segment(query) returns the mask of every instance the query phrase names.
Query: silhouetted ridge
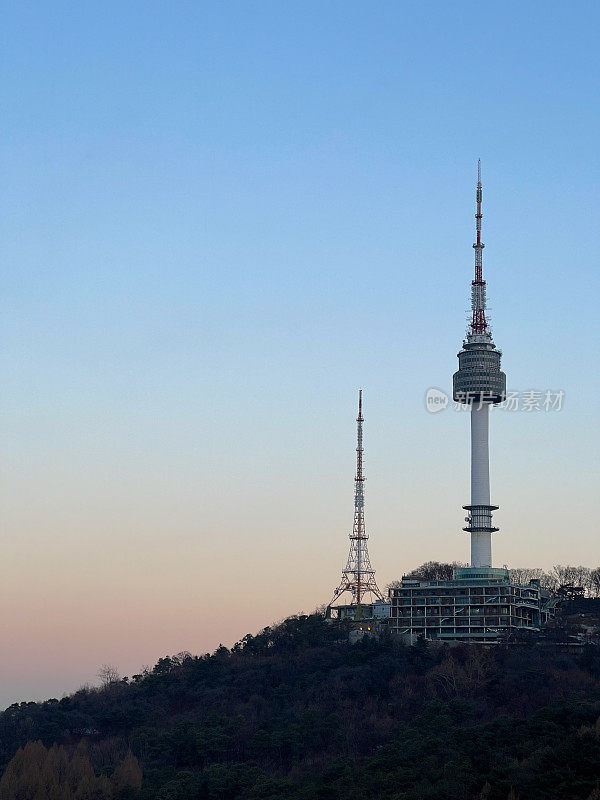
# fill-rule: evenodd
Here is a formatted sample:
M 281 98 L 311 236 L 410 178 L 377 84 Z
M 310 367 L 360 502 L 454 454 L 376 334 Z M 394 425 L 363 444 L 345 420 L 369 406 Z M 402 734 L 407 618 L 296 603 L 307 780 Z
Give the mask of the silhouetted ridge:
M 26 743 L 40 741 L 46 750 L 56 743 L 70 759 L 75 752 L 84 753 L 95 779 L 115 792 L 114 772 L 130 752 L 143 771 L 142 787 L 120 786 L 121 795 L 148 800 L 322 800 L 365 797 L 410 800 L 483 798 L 506 800 L 510 791 L 524 799 L 588 800 L 600 780 L 600 649 L 592 645 L 569 649 L 552 642 L 486 649 L 476 646 L 433 649 L 422 641 L 409 648 L 387 635 L 349 644 L 347 625 L 314 615 L 293 617 L 242 640 L 230 650 L 221 646 L 213 654 L 199 657 L 185 653 L 161 659 L 152 670 L 128 679 L 107 681 L 101 689 L 83 688 L 66 699 L 14 705 L 0 715 L 0 755 L 4 767 Z M 11 796 L 0 788 L 0 800 L 11 800 Z

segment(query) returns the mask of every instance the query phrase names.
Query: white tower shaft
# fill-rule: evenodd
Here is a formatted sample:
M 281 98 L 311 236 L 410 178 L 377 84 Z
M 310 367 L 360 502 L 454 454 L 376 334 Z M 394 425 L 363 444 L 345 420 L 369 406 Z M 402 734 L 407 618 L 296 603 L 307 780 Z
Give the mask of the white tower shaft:
M 490 507 L 489 450 L 489 403 L 472 403 L 471 410 L 471 507 Z M 471 566 L 476 567 L 482 566 L 487 567 L 492 567 L 491 542 L 491 531 L 471 532 Z M 488 527 L 491 527 L 491 512 L 489 516 Z

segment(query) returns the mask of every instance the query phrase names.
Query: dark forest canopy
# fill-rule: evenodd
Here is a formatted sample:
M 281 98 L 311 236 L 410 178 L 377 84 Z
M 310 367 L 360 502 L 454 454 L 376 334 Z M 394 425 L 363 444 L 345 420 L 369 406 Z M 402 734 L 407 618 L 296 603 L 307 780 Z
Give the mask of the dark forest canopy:
M 153 669 L 128 679 L 110 679 L 97 689 L 86 688 L 60 700 L 14 705 L 0 715 L 0 759 L 5 766 L 26 743 L 40 741 L 46 749 L 59 745 L 70 758 L 82 751 L 106 791 L 116 792 L 114 774 L 129 752 L 144 772 L 140 792 L 134 784 L 118 789 L 121 795 L 146 800 L 353 800 L 367 796 L 383 800 L 466 800 L 470 798 L 539 800 L 592 799 L 600 778 L 600 648 L 589 645 L 574 654 L 548 643 L 484 649 L 478 646 L 432 648 L 422 641 L 408 648 L 390 634 L 350 644 L 344 624 L 325 620 L 318 614 L 297 616 L 243 639 L 230 650 L 220 646 L 214 654 L 198 657 L 186 653 L 161 659 Z

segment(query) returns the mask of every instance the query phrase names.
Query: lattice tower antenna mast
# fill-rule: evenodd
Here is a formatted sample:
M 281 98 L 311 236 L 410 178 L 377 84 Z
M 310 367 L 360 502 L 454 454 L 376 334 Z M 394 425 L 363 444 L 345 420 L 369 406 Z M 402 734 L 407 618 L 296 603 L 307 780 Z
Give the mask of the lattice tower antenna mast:
M 330 604 L 339 603 L 341 594 L 347 593 L 351 594 L 351 604 L 361 605 L 366 602 L 371 603 L 377 599 L 384 600 L 383 596 L 376 583 L 374 570 L 372 569 L 367 544 L 368 536 L 365 529 L 364 506 L 363 440 L 362 389 L 359 393 L 359 408 L 357 420 L 357 464 L 355 482 L 354 517 L 353 528 L 350 536 L 350 550 L 346 566 L 342 573 L 341 581 Z
M 482 268 L 482 253 L 485 245 L 481 240 L 482 205 L 481 162 L 478 158 L 478 179 L 476 191 L 476 241 L 473 245 L 475 252 L 475 276 L 472 282 L 471 302 L 472 308 L 471 334 L 480 335 L 486 335 L 488 327 L 485 314 L 486 308 L 486 283 L 483 279 Z

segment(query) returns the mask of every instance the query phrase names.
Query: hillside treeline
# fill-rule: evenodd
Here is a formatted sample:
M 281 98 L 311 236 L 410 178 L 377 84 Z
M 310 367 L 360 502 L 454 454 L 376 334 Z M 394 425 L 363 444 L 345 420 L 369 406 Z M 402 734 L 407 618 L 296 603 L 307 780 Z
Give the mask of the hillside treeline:
M 153 669 L 124 680 L 115 676 L 98 689 L 85 688 L 60 700 L 13 705 L 0 715 L 0 759 L 5 766 L 16 756 L 23 760 L 28 742 L 41 742 L 46 749 L 62 748 L 69 758 L 83 751 L 95 777 L 114 790 L 116 770 L 130 752 L 144 772 L 140 790 L 132 784 L 126 791 L 141 800 L 356 800 L 368 796 L 378 800 L 515 800 L 589 800 L 600 783 L 600 648 L 589 645 L 573 654 L 553 645 L 527 644 L 489 649 L 473 646 L 432 648 L 422 641 L 409 648 L 389 634 L 350 644 L 344 625 L 311 615 L 294 617 L 243 639 L 232 648 L 198 657 L 185 654 L 161 659 Z M 103 795 L 82 795 L 86 800 Z
M 533 579 L 539 580 L 541 586 L 552 594 L 557 594 L 560 588 L 564 586 L 580 587 L 586 597 L 600 597 L 600 567 L 592 568 L 583 566 L 561 565 L 556 565 L 550 570 L 546 571 L 540 568 L 510 567 L 511 580 L 518 584 L 526 584 Z M 447 563 L 431 561 L 423 564 L 407 573 L 405 577 L 429 581 L 438 580 L 451 580 L 454 567 L 469 566 L 460 562 Z M 400 585 L 399 579 L 391 582 L 388 586 L 392 587 Z

